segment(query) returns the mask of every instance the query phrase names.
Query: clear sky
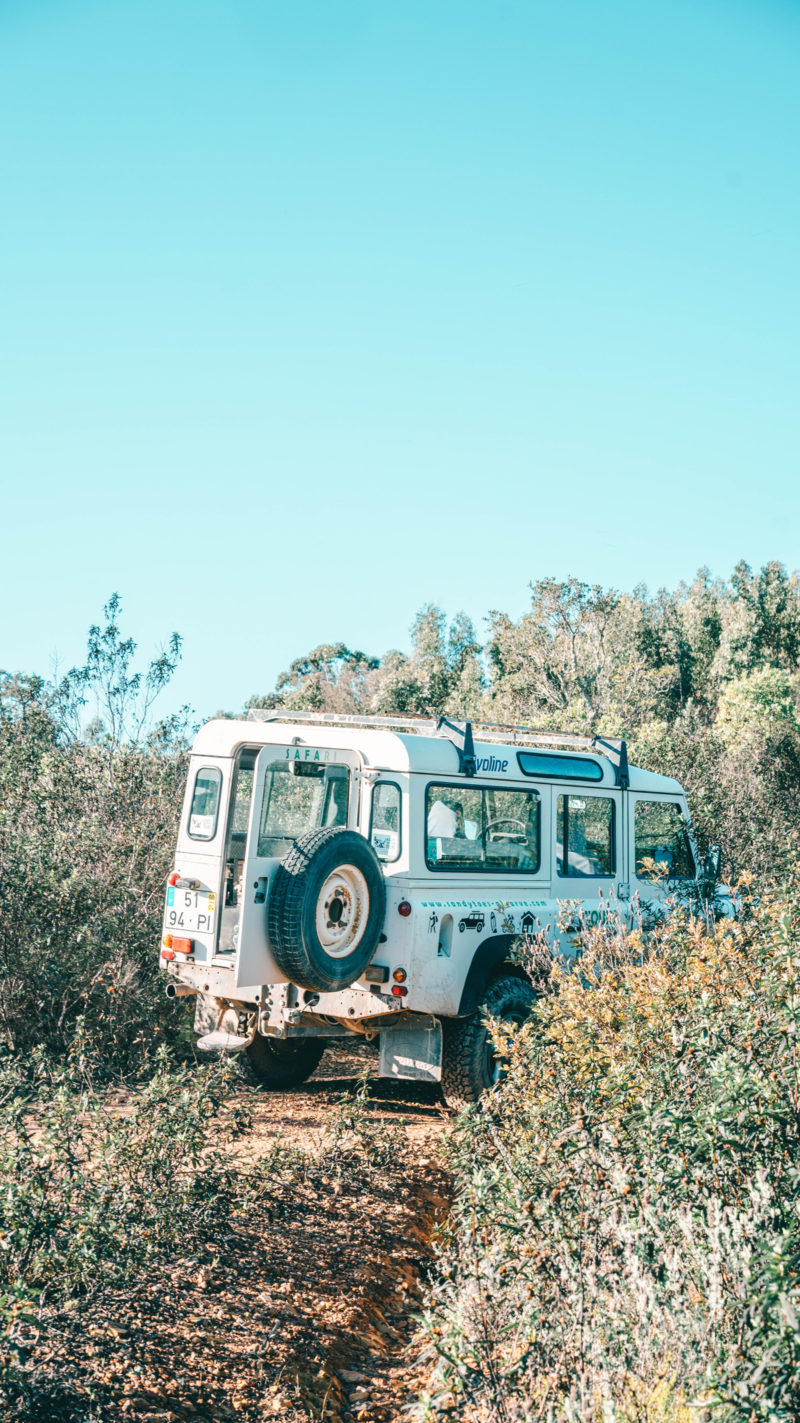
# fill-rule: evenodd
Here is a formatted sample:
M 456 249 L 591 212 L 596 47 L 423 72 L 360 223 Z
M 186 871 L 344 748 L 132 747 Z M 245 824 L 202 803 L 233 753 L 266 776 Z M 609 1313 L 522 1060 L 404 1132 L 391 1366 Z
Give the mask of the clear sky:
M 149 653 L 175 628 L 186 640 L 173 700 L 189 700 L 202 716 L 268 688 L 289 660 L 322 640 L 342 640 L 372 653 L 407 644 L 413 613 L 428 599 L 481 618 L 492 606 L 520 615 L 530 579 L 570 575 L 617 586 L 673 584 L 703 563 L 726 575 L 738 558 L 798 565 L 800 336 L 800 4 L 786 0 L 227 0 L 0 0 L 0 470 L 3 484 L 0 667 L 42 671 L 80 659 L 86 630 L 113 589 L 123 594 L 126 627 Z

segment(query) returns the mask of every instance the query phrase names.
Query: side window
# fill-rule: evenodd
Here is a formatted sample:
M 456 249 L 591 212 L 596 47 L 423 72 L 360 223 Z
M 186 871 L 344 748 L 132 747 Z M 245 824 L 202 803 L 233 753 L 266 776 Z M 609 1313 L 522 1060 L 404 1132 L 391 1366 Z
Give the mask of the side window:
M 653 802 L 638 800 L 635 804 L 635 871 L 638 878 L 651 879 L 665 873 L 671 878 L 694 878 L 695 868 L 687 828 L 680 806 L 674 802 Z M 656 871 L 645 869 L 644 860 L 653 860 L 656 866 Z
M 539 794 L 532 790 L 513 790 L 432 784 L 427 787 L 426 820 L 426 862 L 429 868 L 465 871 L 492 871 L 504 873 L 533 873 L 539 868 L 540 807 Z
M 401 845 L 401 792 L 396 784 L 388 782 L 379 782 L 373 787 L 370 833 L 370 841 L 379 859 L 387 863 L 395 861 L 399 858 Z
M 191 839 L 212 840 L 216 833 L 222 778 L 222 772 L 217 768 L 201 768 L 196 775 L 190 811 L 188 832 Z
M 612 876 L 615 872 L 615 826 L 614 801 L 609 797 L 578 795 L 559 795 L 557 799 L 557 866 L 559 877 L 591 877 Z

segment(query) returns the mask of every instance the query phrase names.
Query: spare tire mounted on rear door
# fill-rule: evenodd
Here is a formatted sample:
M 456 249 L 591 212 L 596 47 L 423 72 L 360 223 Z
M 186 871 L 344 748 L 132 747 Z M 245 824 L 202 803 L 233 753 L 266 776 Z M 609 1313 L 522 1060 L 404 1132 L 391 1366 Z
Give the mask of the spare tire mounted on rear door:
M 295 842 L 277 869 L 270 886 L 268 905 L 268 932 L 275 960 L 290 981 L 306 989 L 335 992 L 349 986 L 363 973 L 377 946 L 385 915 L 385 883 L 381 866 L 371 845 L 361 834 L 344 828 L 332 827 L 309 831 Z

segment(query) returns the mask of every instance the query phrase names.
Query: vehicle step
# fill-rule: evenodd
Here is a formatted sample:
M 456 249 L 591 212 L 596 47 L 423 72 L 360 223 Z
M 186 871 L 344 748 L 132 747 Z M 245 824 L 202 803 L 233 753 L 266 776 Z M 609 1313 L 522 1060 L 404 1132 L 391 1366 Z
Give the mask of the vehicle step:
M 200 1037 L 197 1041 L 197 1047 L 203 1051 L 224 1051 L 233 1052 L 242 1050 L 249 1042 L 249 1036 L 238 1035 L 221 1030 L 217 1030 Z

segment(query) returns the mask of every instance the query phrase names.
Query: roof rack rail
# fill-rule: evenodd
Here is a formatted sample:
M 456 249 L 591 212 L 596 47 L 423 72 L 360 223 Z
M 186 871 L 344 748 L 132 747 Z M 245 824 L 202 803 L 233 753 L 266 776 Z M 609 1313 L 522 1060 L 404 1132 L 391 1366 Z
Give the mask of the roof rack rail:
M 386 729 L 392 726 L 407 726 L 421 734 L 435 734 L 428 728 L 433 728 L 442 718 L 417 714 L 393 715 L 389 714 L 371 715 L 286 709 L 267 709 L 251 708 L 246 719 L 266 722 L 281 721 L 347 726 L 373 727 Z
M 564 732 L 477 720 L 464 720 L 448 716 L 427 716 L 416 714 L 392 715 L 363 715 L 359 714 L 250 708 L 247 719 L 262 722 L 297 722 L 333 726 L 408 730 L 413 734 L 442 737 L 451 741 L 458 753 L 460 771 L 468 776 L 474 775 L 476 766 L 473 738 L 475 732 L 491 732 L 486 739 L 503 744 L 544 745 L 597 753 L 608 759 L 614 769 L 616 782 L 623 790 L 629 787 L 629 771 L 626 742 L 622 739 L 601 736 L 590 733 Z

